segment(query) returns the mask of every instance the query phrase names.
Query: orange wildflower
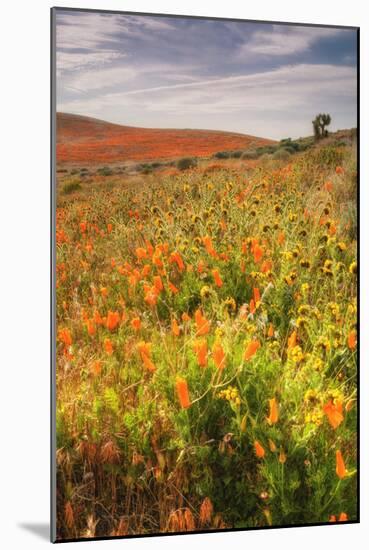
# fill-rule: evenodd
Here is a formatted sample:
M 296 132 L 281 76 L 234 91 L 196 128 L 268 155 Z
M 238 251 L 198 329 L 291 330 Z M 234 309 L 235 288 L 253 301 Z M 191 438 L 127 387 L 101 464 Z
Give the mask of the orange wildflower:
M 350 350 L 354 350 L 356 348 L 357 342 L 357 337 L 356 332 L 357 331 L 353 330 L 349 333 L 347 341 L 348 345 L 348 346 Z
M 342 402 L 338 401 L 334 403 L 331 399 L 328 403 L 323 406 L 323 410 L 326 415 L 331 426 L 335 429 L 341 424 L 344 418 L 343 413 L 343 407 Z
M 96 334 L 96 326 L 94 320 L 92 320 L 88 319 L 86 322 L 87 330 L 89 335 L 92 336 Z
M 102 325 L 103 323 L 103 319 L 100 314 L 98 310 L 95 310 L 94 313 L 94 320 L 97 325 Z
M 260 342 L 257 340 L 251 340 L 253 341 L 249 342 L 246 348 L 244 355 L 244 360 L 248 360 L 252 357 L 254 356 L 257 351 L 261 346 Z
M 335 170 L 336 174 L 340 175 L 344 173 L 344 170 L 342 166 L 337 166 Z
M 337 521 L 337 519 L 335 515 L 330 515 L 329 518 L 329 522 L 332 522 L 333 523 Z
M 210 322 L 203 315 L 200 309 L 197 309 L 195 313 L 195 320 L 197 328 L 197 330 L 196 335 L 201 336 L 203 336 L 209 333 L 210 327 Z
M 173 335 L 175 336 L 179 336 L 180 332 L 180 328 L 176 319 L 174 318 L 172 321 L 171 326 Z
M 113 227 L 111 223 L 108 223 L 107 226 L 107 232 L 110 234 L 112 231 Z
M 139 247 L 137 247 L 135 252 L 138 259 L 143 259 L 147 258 L 147 252 L 145 248 Z
M 168 284 L 170 291 L 174 294 L 175 294 L 179 292 L 179 290 L 174 284 L 169 281 L 168 280 Z
M 223 284 L 223 282 L 221 278 L 218 270 L 217 269 L 213 269 L 212 272 L 212 276 L 213 274 L 214 281 L 217 287 L 221 287 Z
M 197 356 L 197 360 L 200 367 L 206 367 L 207 365 L 207 342 L 204 338 L 204 340 L 201 340 L 195 341 L 194 346 L 194 350 Z
M 262 273 L 266 273 L 272 270 L 272 265 L 273 265 L 271 260 L 265 260 L 262 264 L 260 269 Z
M 339 517 L 338 520 L 340 522 L 348 521 L 348 516 L 345 512 L 341 512 Z
M 257 304 L 258 301 L 259 303 L 261 299 L 260 292 L 259 288 L 254 288 L 253 291 L 255 304 Z
M 249 309 L 251 314 L 254 314 L 256 310 L 254 299 L 251 299 L 250 302 Z
M 267 336 L 269 337 L 273 337 L 274 335 L 274 330 L 273 325 L 274 324 L 270 323 L 268 330 Z
M 223 348 L 220 343 L 216 341 L 213 346 L 212 353 L 213 359 L 217 368 L 221 370 L 224 369 L 226 356 L 224 351 Z
M 176 381 L 176 388 L 177 394 L 181 407 L 185 409 L 190 407 L 191 403 L 190 402 L 188 388 L 187 382 L 184 378 L 178 377 Z
M 108 338 L 106 338 L 104 342 L 104 347 L 106 352 L 110 355 L 113 353 L 113 346 L 111 340 Z
M 187 322 L 191 320 L 191 318 L 185 311 L 182 315 L 182 320 L 183 322 Z
M 150 274 L 151 270 L 151 266 L 149 264 L 145 264 L 142 269 L 141 271 L 141 275 L 143 279 L 144 278 L 148 276 Z
M 203 525 L 210 522 L 212 517 L 213 511 L 213 505 L 211 501 L 207 496 L 203 501 L 200 507 L 200 521 L 201 525 Z
M 105 287 L 101 287 L 100 290 L 100 292 L 103 297 L 107 297 L 108 293 L 108 289 Z
M 260 262 L 261 259 L 263 255 L 263 251 L 261 247 L 256 243 L 255 244 L 253 247 L 253 251 L 254 261 L 256 263 Z
M 180 252 L 173 252 L 170 256 L 169 261 L 172 263 L 176 263 L 180 271 L 183 271 L 185 267 L 184 263 L 179 253 Z
M 158 275 L 159 276 L 154 276 L 153 281 L 154 281 L 154 285 L 158 292 L 161 292 L 164 288 L 161 277 Z
M 144 365 L 149 372 L 153 372 L 157 369 L 151 359 L 151 344 L 143 341 L 142 341 L 138 343 L 137 347 Z
M 211 237 L 207 235 L 208 236 L 203 237 L 203 243 L 206 249 L 207 253 L 213 257 L 216 257 L 217 255 L 217 254 L 213 247 Z
M 265 454 L 265 450 L 264 449 L 260 443 L 259 441 L 255 440 L 254 445 L 255 453 L 258 458 L 264 458 Z
M 147 304 L 151 306 L 155 306 L 157 302 L 158 296 L 158 292 L 155 286 L 152 287 L 147 289 L 144 299 Z
M 102 362 L 98 360 L 97 360 L 93 362 L 90 367 L 91 374 L 92 374 L 95 376 L 99 376 L 101 372 L 102 366 Z
M 108 313 L 106 321 L 106 327 L 111 331 L 115 330 L 119 323 L 120 317 L 119 318 L 119 313 L 117 312 L 108 311 Z
M 139 317 L 138 317 L 131 319 L 131 324 L 132 328 L 136 331 L 140 330 L 141 326 L 141 321 Z
M 278 244 L 280 245 L 284 244 L 285 240 L 285 235 L 282 231 L 281 233 L 279 233 L 277 240 Z
M 85 233 L 87 230 L 87 223 L 85 222 L 80 222 L 79 226 L 80 228 L 81 233 Z
M 324 188 L 327 192 L 331 192 L 333 189 L 333 185 L 332 181 L 326 181 L 324 185 Z
M 69 346 L 72 345 L 72 338 L 70 332 L 68 328 L 62 328 L 64 329 L 60 329 L 58 333 L 59 340 L 64 343 L 65 346 Z
M 198 263 L 197 270 L 199 274 L 203 273 L 206 267 L 206 265 L 204 261 L 202 260 L 201 259 Z
M 342 454 L 340 450 L 336 450 L 336 473 L 339 478 L 342 479 L 347 475 L 347 472 Z
M 297 335 L 296 331 L 293 331 L 289 337 L 288 340 L 288 349 L 290 349 L 295 347 L 297 342 Z
M 269 405 L 270 411 L 269 416 L 267 419 L 269 424 L 274 424 L 278 422 L 279 415 L 278 408 L 278 404 L 276 398 L 273 398 L 269 400 Z

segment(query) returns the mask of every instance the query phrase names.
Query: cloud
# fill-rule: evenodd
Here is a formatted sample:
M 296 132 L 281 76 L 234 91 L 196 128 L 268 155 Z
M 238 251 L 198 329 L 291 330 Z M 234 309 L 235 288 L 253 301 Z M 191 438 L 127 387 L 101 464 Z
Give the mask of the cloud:
M 342 104 L 346 106 L 346 111 L 354 112 L 356 93 L 356 70 L 350 67 L 329 65 L 297 64 L 255 74 L 213 79 L 203 79 L 193 83 L 178 84 L 134 90 L 130 92 L 107 93 L 95 98 L 73 101 L 62 104 L 60 108 L 64 111 L 91 115 L 99 115 L 113 113 L 120 123 L 141 126 L 177 126 L 188 127 L 191 120 L 191 127 L 218 128 L 251 133 L 278 138 L 285 128 L 304 127 L 309 134 L 311 118 L 316 111 L 329 110 L 338 123 Z
M 250 40 L 244 43 L 240 48 L 238 55 L 241 57 L 250 55 L 281 56 L 297 54 L 308 50 L 317 41 L 322 39 L 331 38 L 343 31 L 339 29 L 313 27 L 285 26 L 273 25 L 271 29 L 258 31 L 253 34 Z

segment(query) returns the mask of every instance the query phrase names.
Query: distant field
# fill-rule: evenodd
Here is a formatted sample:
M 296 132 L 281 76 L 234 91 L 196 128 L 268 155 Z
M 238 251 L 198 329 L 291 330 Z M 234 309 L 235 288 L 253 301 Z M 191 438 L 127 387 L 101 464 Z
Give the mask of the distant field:
M 245 150 L 249 148 L 255 148 L 274 143 L 272 140 L 236 133 L 207 130 L 181 129 L 159 129 L 141 128 L 118 125 L 86 117 L 63 113 L 57 113 L 57 163 L 108 163 L 143 160 L 164 159 L 174 159 L 186 156 L 207 157 L 219 151 Z

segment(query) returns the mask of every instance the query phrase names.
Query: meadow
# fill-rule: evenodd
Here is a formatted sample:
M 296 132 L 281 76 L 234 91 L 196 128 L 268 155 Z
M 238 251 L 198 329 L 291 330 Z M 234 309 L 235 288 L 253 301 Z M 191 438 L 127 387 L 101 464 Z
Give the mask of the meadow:
M 172 167 L 133 176 L 111 170 L 90 172 L 86 179 L 78 169 L 59 172 L 57 194 L 57 532 L 60 539 L 217 530 L 349 521 L 357 520 L 357 378 L 356 149 L 354 140 L 349 143 L 324 143 L 282 159 L 265 154 L 261 158 L 206 161 L 184 171 Z

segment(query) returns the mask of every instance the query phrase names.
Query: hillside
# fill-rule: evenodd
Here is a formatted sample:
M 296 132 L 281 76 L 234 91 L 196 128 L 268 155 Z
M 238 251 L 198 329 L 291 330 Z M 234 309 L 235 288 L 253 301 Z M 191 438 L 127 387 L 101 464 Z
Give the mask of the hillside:
M 244 150 L 274 143 L 272 140 L 237 133 L 209 130 L 183 129 L 159 129 L 143 128 L 119 125 L 88 117 L 64 113 L 57 113 L 57 163 L 110 163 L 128 161 L 163 159 L 174 159 L 186 156 L 207 157 L 218 151 L 227 151 L 240 149 Z

